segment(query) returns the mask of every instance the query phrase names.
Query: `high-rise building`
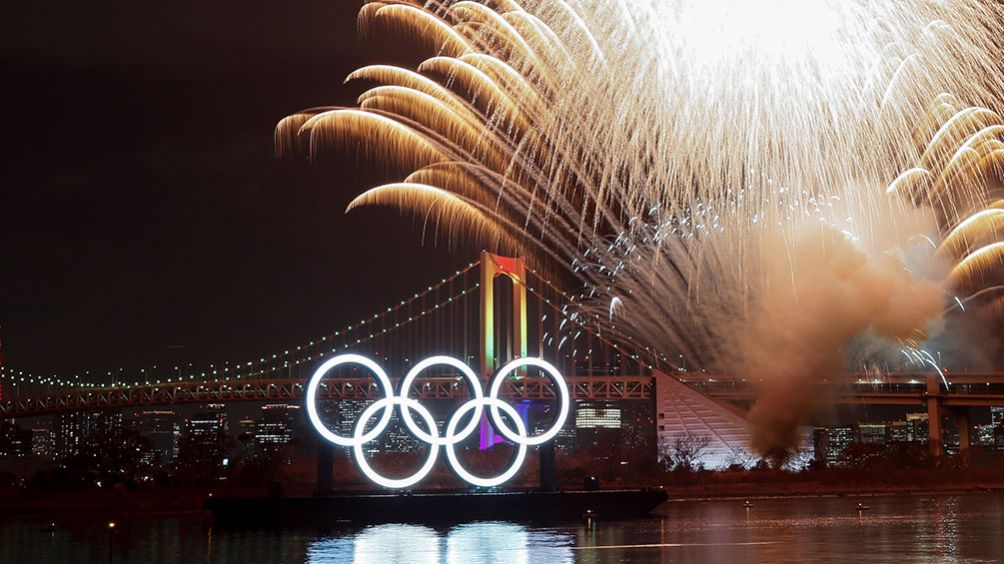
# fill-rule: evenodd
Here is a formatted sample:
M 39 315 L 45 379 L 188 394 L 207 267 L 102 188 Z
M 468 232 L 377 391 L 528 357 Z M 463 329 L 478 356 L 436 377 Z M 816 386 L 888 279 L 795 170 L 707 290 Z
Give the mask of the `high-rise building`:
M 989 434 L 987 446 L 1000 451 L 1004 451 L 1004 406 L 990 406 L 991 423 L 986 431 Z
M 929 440 L 929 422 L 927 413 L 910 413 L 906 415 L 907 425 L 909 433 L 910 441 L 925 442 Z
M 887 426 L 883 423 L 858 423 L 857 427 L 858 441 L 864 443 L 871 443 L 884 445 L 886 441 Z
M 55 432 L 56 457 L 65 458 L 79 454 L 85 446 L 93 445 L 100 441 L 116 441 L 120 439 L 122 430 L 122 416 L 121 412 L 110 410 L 100 411 L 80 411 L 60 414 L 55 417 Z
M 828 429 L 827 438 L 826 461 L 828 466 L 838 466 L 842 463 L 839 459 L 840 454 L 855 440 L 855 431 L 853 427 L 849 426 L 837 426 Z
M 827 454 L 828 450 L 829 434 L 829 429 L 825 427 L 814 427 L 812 432 L 813 446 L 813 458 L 819 463 L 825 464 L 828 458 Z
M 253 431 L 255 449 L 256 453 L 263 455 L 275 454 L 282 446 L 292 442 L 294 428 L 300 409 L 300 405 L 294 404 L 267 404 L 262 406 L 261 416 L 255 423 Z
M 247 417 L 242 418 L 238 423 L 241 434 L 245 434 L 253 438 L 256 433 L 256 423 L 251 417 Z
M 555 441 L 555 445 L 558 450 L 570 452 L 576 451 L 578 447 L 577 440 L 577 430 L 573 425 L 565 424 L 560 430 Z
M 78 453 L 81 445 L 86 441 L 85 433 L 86 425 L 84 424 L 85 416 L 85 412 L 72 412 L 68 413 L 61 413 L 55 417 L 55 427 L 54 431 L 55 439 L 55 453 L 58 458 L 64 458 L 72 456 Z
M 122 440 L 123 434 L 123 414 L 119 411 L 102 411 L 92 414 L 93 427 L 92 434 L 99 442 L 118 443 Z
M 1004 406 L 990 406 L 991 420 L 991 425 L 999 427 L 1004 427 Z
M 41 458 L 53 458 L 55 454 L 53 438 L 53 434 L 50 429 L 42 428 L 33 428 L 31 431 L 31 454 Z
M 224 404 L 209 404 L 205 410 L 194 414 L 189 418 L 185 420 L 183 436 L 179 455 L 189 461 L 202 465 L 213 465 L 224 466 L 228 434 L 228 419 Z
M 575 427 L 578 429 L 621 429 L 621 409 L 604 404 L 598 405 L 601 402 L 582 402 L 577 407 L 575 411 Z
M 898 421 L 891 421 L 886 427 L 886 443 L 901 443 L 910 441 L 910 432 L 907 421 L 903 420 Z
M 175 411 L 167 410 L 145 410 L 136 414 L 136 430 L 149 442 L 149 450 L 143 456 L 144 462 L 148 464 L 166 464 L 172 462 L 176 457 L 179 446 L 179 440 L 178 417 Z
M 243 456 L 248 457 L 254 456 L 256 451 L 255 447 L 256 423 L 252 418 L 246 416 L 238 422 L 240 432 L 237 439 L 242 443 Z
M 573 415 L 565 425 L 569 427 L 574 427 L 574 441 L 577 447 L 596 446 L 611 438 L 611 431 L 618 431 L 622 428 L 621 421 L 621 409 L 613 406 L 610 402 L 596 401 L 583 401 L 577 403 L 574 407 Z
M 558 436 L 557 448 L 572 451 L 582 447 L 601 445 L 613 441 L 629 449 L 650 452 L 655 449 L 656 440 L 654 419 L 650 406 L 637 402 L 630 402 L 583 400 L 575 403 L 568 420 Z M 537 434 L 550 427 L 556 414 L 553 408 L 530 410 L 534 416 L 531 420 Z
M 17 458 L 27 456 L 31 451 L 31 432 L 20 428 L 12 418 L 5 420 L 0 420 L 0 457 Z
M 331 431 L 343 436 L 352 436 L 354 428 L 362 413 L 372 402 L 367 400 L 344 399 L 335 401 L 326 400 L 318 402 L 319 417 Z M 412 437 L 400 418 L 399 410 L 395 409 L 388 424 L 387 430 L 376 439 L 364 445 L 363 449 L 366 454 L 372 454 L 394 452 L 421 452 L 428 446 Z M 442 418 L 438 416 L 442 406 L 435 402 L 429 402 L 424 406 L 432 412 L 434 418 L 440 423 Z M 377 419 L 378 415 L 371 420 L 370 425 Z M 450 404 L 454 402 L 441 402 Z

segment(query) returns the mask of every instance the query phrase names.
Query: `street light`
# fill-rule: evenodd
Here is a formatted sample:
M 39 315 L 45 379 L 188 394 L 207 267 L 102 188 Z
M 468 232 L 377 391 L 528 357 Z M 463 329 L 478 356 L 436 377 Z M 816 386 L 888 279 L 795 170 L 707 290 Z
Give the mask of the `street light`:
M 116 524 L 113 520 L 107 523 L 108 537 L 108 546 L 109 564 L 113 564 L 114 560 L 114 556 L 113 535 Z

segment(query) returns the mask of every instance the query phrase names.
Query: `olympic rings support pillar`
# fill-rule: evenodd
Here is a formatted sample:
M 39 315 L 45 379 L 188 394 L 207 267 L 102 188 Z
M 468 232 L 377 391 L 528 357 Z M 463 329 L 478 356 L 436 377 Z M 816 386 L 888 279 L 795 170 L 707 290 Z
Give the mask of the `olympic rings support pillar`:
M 538 447 L 539 459 L 539 486 L 542 491 L 557 491 L 556 462 L 556 448 L 554 442 L 542 444 Z
M 331 495 L 334 486 L 333 482 L 334 462 L 334 446 L 327 441 L 318 436 L 316 439 L 317 445 L 317 478 L 315 496 L 326 496 Z

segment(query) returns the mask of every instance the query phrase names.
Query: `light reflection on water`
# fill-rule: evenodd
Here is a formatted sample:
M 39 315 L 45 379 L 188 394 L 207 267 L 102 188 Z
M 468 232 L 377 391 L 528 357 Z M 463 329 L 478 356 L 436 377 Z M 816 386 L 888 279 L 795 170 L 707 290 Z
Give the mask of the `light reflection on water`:
M 347 525 L 337 528 L 239 529 L 217 528 L 203 515 L 120 518 L 110 543 L 105 517 L 58 517 L 56 530 L 47 530 L 48 519 L 0 518 L 0 563 L 77 562 L 87 564 L 135 562 L 142 564 L 172 563 L 243 564 L 248 562 L 371 563 L 485 563 L 728 562 L 838 562 L 863 560 L 896 564 L 911 562 L 1004 562 L 1004 494 L 961 496 L 926 496 L 871 498 L 820 498 L 755 500 L 753 508 L 743 508 L 740 500 L 668 503 L 661 508 L 658 517 L 628 521 L 546 525 L 487 522 L 429 526 L 412 524 Z M 870 506 L 868 511 L 856 511 L 858 501 Z
M 531 531 L 522 525 L 504 522 L 477 522 L 455 526 L 441 533 L 429 527 L 403 524 L 386 524 L 367 527 L 351 536 L 314 541 L 307 548 L 306 561 L 311 564 L 390 562 L 466 564 L 473 562 L 483 562 L 487 564 L 526 564 L 530 562 L 570 562 L 574 560 L 569 546 L 572 541 L 572 534 L 558 531 Z
M 510 523 L 473 523 L 459 526 L 452 530 L 447 538 L 447 550 L 446 561 L 450 564 L 465 564 L 475 561 L 479 561 L 493 564 L 525 564 L 529 562 L 571 562 L 573 558 L 569 547 L 573 541 L 571 533 L 558 530 L 546 531 L 531 531 L 522 526 Z

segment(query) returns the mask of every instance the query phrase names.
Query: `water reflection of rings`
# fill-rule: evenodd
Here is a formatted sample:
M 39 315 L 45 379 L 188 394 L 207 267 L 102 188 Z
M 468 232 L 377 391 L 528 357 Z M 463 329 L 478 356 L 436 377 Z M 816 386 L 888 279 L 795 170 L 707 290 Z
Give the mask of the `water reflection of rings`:
M 470 484 L 483 487 L 497 486 L 511 479 L 519 470 L 526 457 L 527 447 L 542 444 L 556 437 L 570 410 L 570 398 L 567 386 L 559 371 L 551 364 L 536 358 L 515 359 L 504 366 L 493 379 L 488 397 L 484 396 L 480 381 L 470 367 L 455 358 L 447 356 L 434 356 L 417 363 L 401 381 L 399 393 L 395 394 L 391 381 L 384 370 L 373 360 L 359 354 L 342 354 L 326 361 L 315 371 L 308 384 L 305 398 L 308 418 L 321 436 L 333 444 L 352 448 L 359 468 L 373 482 L 388 488 L 407 488 L 421 481 L 434 468 L 441 445 L 446 448 L 447 460 L 456 474 Z M 368 369 L 374 376 L 384 396 L 367 407 L 356 422 L 351 437 L 338 435 L 325 426 L 318 415 L 316 402 L 318 390 L 325 375 L 335 368 L 347 364 L 356 364 Z M 504 378 L 527 366 L 542 369 L 554 383 L 560 407 L 557 416 L 549 429 L 537 436 L 530 437 L 520 415 L 512 406 L 498 398 Z M 398 479 L 386 478 L 377 472 L 365 461 L 363 446 L 374 440 L 386 430 L 396 406 L 401 408 L 402 420 L 410 433 L 430 447 L 428 456 L 419 470 L 410 476 Z M 434 417 L 418 400 L 408 397 L 414 380 L 425 370 L 435 365 L 446 365 L 458 370 L 467 381 L 472 398 L 460 406 L 448 420 L 444 434 L 440 436 Z M 517 446 L 515 456 L 507 469 L 495 477 L 483 478 L 473 475 L 462 466 L 455 452 L 455 446 L 475 433 L 487 405 L 492 423 L 502 436 Z M 380 416 L 373 428 L 366 432 L 366 426 L 379 410 Z M 417 425 L 411 411 L 416 411 L 428 430 Z M 461 421 L 468 412 L 473 412 L 468 422 L 458 430 Z M 504 420 L 503 413 L 513 422 L 514 428 Z

